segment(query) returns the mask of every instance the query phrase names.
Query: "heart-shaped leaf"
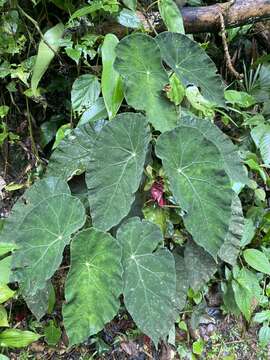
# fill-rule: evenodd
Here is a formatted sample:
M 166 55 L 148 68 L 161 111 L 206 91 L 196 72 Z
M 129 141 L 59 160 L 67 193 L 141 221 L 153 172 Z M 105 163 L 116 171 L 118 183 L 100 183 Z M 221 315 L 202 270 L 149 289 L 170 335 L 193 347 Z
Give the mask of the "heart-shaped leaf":
M 28 212 L 19 226 L 15 241 L 19 248 L 14 254 L 12 264 L 13 270 L 12 281 L 18 281 L 24 293 L 30 295 L 34 295 L 39 289 L 43 289 L 46 285 L 46 283 L 52 276 L 59 266 L 62 260 L 62 254 L 65 247 L 70 241 L 72 234 L 80 228 L 81 228 L 85 221 L 85 210 L 80 200 L 67 194 L 61 194 L 48 197 L 39 203 Z
M 155 128 L 162 132 L 174 128 L 179 120 L 174 106 L 162 93 L 165 85 L 169 83 L 168 75 L 161 63 L 160 51 L 157 44 L 153 38 L 145 34 L 137 33 L 126 37 L 120 41 L 116 48 L 116 59 L 114 65 L 116 70 L 120 73 L 123 78 L 125 87 L 125 97 L 128 104 L 138 110 L 142 110 L 146 111 L 147 116 Z
M 176 293 L 176 281 L 175 264 L 173 256 L 167 249 L 163 248 L 156 249 L 158 245 L 163 242 L 162 234 L 158 226 L 138 218 L 131 218 L 121 226 L 117 233 L 117 238 L 123 249 L 124 287 L 124 301 L 127 309 L 136 323 L 138 327 L 152 339 L 156 346 L 160 339 L 164 339 L 169 333 L 175 321 L 177 314 L 176 308 L 177 304 Z
M 65 326 L 69 339 L 70 345 L 76 344 L 85 341 L 89 336 L 93 335 L 102 330 L 105 324 L 111 320 L 116 314 L 119 308 L 119 297 L 122 290 L 122 278 L 121 249 L 114 238 L 110 234 L 91 228 L 77 234 L 71 245 L 71 267 L 66 284 L 65 295 L 67 303 L 64 305 L 63 312 Z
M 200 45 L 183 34 L 167 32 L 164 32 L 155 37 L 160 47 L 162 59 L 166 62 L 181 80 L 184 84 L 189 85 L 189 84 L 196 85 L 201 91 L 203 96 L 210 101 L 218 105 L 225 106 L 224 97 L 224 86 L 221 77 L 217 74 L 217 70 L 214 63 L 200 46 Z
M 149 141 L 149 129 L 145 118 L 142 114 L 128 113 L 123 113 L 118 115 L 110 122 L 103 127 L 95 143 L 95 148 L 94 157 L 89 161 L 86 177 L 86 181 L 89 192 L 89 200 L 93 225 L 102 230 L 107 230 L 118 224 L 128 213 L 133 202 L 142 177 L 143 168 Z
M 217 147 L 210 141 L 198 130 L 194 128 L 181 126 L 171 131 L 163 134 L 158 138 L 156 146 L 156 154 L 162 161 L 166 173 L 170 182 L 170 188 L 177 201 L 186 213 L 183 218 L 186 227 L 193 237 L 195 242 L 202 247 L 215 258 L 224 241 L 226 235 L 228 231 L 231 214 L 231 205 L 233 193 L 230 187 L 230 180 L 224 169 L 224 165 L 220 154 Z

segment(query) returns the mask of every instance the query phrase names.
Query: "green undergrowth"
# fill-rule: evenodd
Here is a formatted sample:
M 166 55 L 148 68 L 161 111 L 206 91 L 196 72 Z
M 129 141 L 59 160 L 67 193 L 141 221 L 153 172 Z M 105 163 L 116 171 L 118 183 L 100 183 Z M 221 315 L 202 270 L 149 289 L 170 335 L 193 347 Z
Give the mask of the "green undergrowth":
M 217 358 L 224 352 L 224 359 L 235 359 L 235 346 L 244 339 L 227 340 L 211 333 L 212 348 L 201 334 L 192 334 L 202 325 L 202 317 L 212 308 L 209 294 L 214 287 L 218 297 L 219 320 L 211 319 L 216 324 L 231 316 L 241 319 L 245 327 L 256 327 L 258 353 L 266 353 L 270 338 L 270 252 L 269 243 L 270 217 L 268 200 L 270 155 L 270 71 L 267 54 L 259 49 L 256 60 L 249 58 L 236 65 L 243 74 L 242 80 L 221 77 L 216 67 L 224 69 L 214 37 L 210 35 L 193 36 L 185 34 L 181 14 L 174 2 L 161 0 L 155 6 L 168 30 L 157 34 L 142 21 L 137 11 L 146 11 L 146 4 L 134 1 L 94 0 L 88 3 L 72 1 L 34 1 L 30 4 L 1 1 L 0 68 L 1 85 L 0 128 L 1 161 L 0 194 L 9 213 L 9 201 L 14 203 L 8 216 L 0 220 L 0 350 L 8 355 L 8 349 L 23 348 L 36 341 L 52 348 L 62 344 L 68 350 L 89 344 L 96 359 L 108 344 L 101 337 L 119 319 L 129 323 L 121 338 L 121 326 L 111 338 L 117 343 L 143 336 L 151 351 L 162 351 L 162 344 L 169 343 L 176 354 L 190 358 Z M 251 40 L 250 27 L 228 31 L 228 42 L 232 48 L 245 39 L 247 47 Z M 24 151 L 16 176 L 16 158 Z M 15 313 L 20 306 L 26 310 L 23 316 Z M 185 341 L 178 341 L 179 330 L 184 334 Z M 109 23 L 113 23 L 109 32 L 102 30 Z M 120 35 L 113 29 L 120 24 L 122 31 Z

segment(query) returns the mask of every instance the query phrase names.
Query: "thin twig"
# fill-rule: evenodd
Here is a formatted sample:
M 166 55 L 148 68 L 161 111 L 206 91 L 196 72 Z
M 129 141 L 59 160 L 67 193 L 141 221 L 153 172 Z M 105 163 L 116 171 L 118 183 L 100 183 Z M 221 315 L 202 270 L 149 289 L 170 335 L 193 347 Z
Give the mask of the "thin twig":
M 226 62 L 226 65 L 231 74 L 237 78 L 239 80 L 243 78 L 243 74 L 238 73 L 235 69 L 232 63 L 231 56 L 230 56 L 227 42 L 225 24 L 223 15 L 221 12 L 219 13 L 221 29 L 221 34 L 224 51 L 225 58 Z
M 37 148 L 35 142 L 33 134 L 32 123 L 31 114 L 29 108 L 29 104 L 27 96 L 26 98 L 25 96 L 26 102 L 27 115 L 28 123 L 29 133 L 31 142 L 31 146 L 33 153 L 35 156 L 38 161 L 39 159 L 39 157 Z
M 60 55 L 55 51 L 45 38 L 36 20 L 35 20 L 29 15 L 18 5 L 17 6 L 18 8 L 25 17 L 34 25 L 41 37 L 43 41 L 50 49 L 54 54 L 54 55 L 58 57 L 61 64 L 62 65 L 63 65 L 61 59 Z

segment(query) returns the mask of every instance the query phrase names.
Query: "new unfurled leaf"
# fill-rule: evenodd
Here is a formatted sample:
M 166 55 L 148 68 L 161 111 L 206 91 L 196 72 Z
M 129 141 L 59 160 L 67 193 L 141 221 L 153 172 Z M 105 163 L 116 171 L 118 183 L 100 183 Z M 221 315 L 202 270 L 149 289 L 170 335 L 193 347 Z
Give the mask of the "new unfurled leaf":
M 62 36 L 64 31 L 64 26 L 61 22 L 47 31 L 44 35 L 44 39 L 42 39 L 39 45 L 37 57 L 34 65 L 32 78 L 31 79 L 31 89 L 34 95 L 38 94 L 37 93 L 37 89 L 39 82 L 49 66 L 50 63 L 54 57 L 57 52 L 59 47 L 58 42 Z
M 122 290 L 122 278 L 121 249 L 117 242 L 110 234 L 91 228 L 77 234 L 71 245 L 71 267 L 66 284 L 65 291 L 66 303 L 63 309 L 64 324 L 69 338 L 70 345 L 76 344 L 85 341 L 88 337 L 97 333 L 115 316 L 120 306 L 119 297 Z
M 123 249 L 124 287 L 124 301 L 128 311 L 139 328 L 152 339 L 156 347 L 160 339 L 164 339 L 168 334 L 174 323 L 177 315 L 176 284 L 175 264 L 173 256 L 168 250 L 162 247 L 156 250 L 159 243 L 162 243 L 163 239 L 160 229 L 155 225 L 144 220 L 142 221 L 138 218 L 131 218 L 121 226 L 117 233 L 117 238 Z
M 230 103 L 234 105 L 237 105 L 242 108 L 248 108 L 255 104 L 256 103 L 256 99 L 252 96 L 249 94 L 245 92 L 233 90 L 226 90 L 224 94 L 225 95 L 225 99 Z
M 98 228 L 102 230 L 107 230 L 118 224 L 128 213 L 135 198 L 135 193 L 139 186 L 142 176 L 149 140 L 149 129 L 145 118 L 142 114 L 128 113 L 123 113 L 118 115 L 110 122 L 103 127 L 95 143 L 95 149 L 94 156 L 90 161 L 87 167 L 86 180 L 88 190 L 91 215 L 94 227 Z
M 110 120 L 116 115 L 124 97 L 123 93 L 122 84 L 122 80 L 118 72 L 114 69 L 113 65 L 116 56 L 115 52 L 115 48 L 119 41 L 114 34 L 107 34 L 104 39 L 104 41 L 101 49 L 102 57 L 102 66 L 103 64 L 101 83 L 102 93 L 107 110 Z
M 138 110 L 144 110 L 149 120 L 156 129 L 162 132 L 172 129 L 177 125 L 178 117 L 175 107 L 166 97 L 163 91 L 165 85 L 169 83 L 168 76 L 161 62 L 160 50 L 157 44 L 153 38 L 145 34 L 137 33 L 126 37 L 120 41 L 116 48 L 116 58 L 114 66 L 123 78 L 124 84 L 124 91 L 126 100 L 129 105 Z
M 233 192 L 230 188 L 230 180 L 224 169 L 224 165 L 220 154 L 218 148 L 197 129 L 182 125 L 169 132 L 163 134 L 158 138 L 156 146 L 156 154 L 162 161 L 166 175 L 167 175 L 170 183 L 170 188 L 175 198 L 185 212 L 183 220 L 186 227 L 193 237 L 194 241 L 215 258 L 224 241 L 226 235 L 228 231 L 231 214 L 231 204 L 233 196 Z

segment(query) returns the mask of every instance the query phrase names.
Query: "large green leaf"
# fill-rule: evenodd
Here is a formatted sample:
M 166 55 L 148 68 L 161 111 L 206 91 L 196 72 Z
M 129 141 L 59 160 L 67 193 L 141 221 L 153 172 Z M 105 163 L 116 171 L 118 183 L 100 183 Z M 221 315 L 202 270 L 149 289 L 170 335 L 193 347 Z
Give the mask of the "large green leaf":
M 116 48 L 116 59 L 114 65 L 116 70 L 120 73 L 124 80 L 125 96 L 127 103 L 134 108 L 138 110 L 142 110 L 146 111 L 147 116 L 155 128 L 162 132 L 173 128 L 177 125 L 178 117 L 174 105 L 168 101 L 162 93 L 165 85 L 169 83 L 168 75 L 161 63 L 160 51 L 157 44 L 153 38 L 145 34 L 137 33 L 126 37 L 120 41 Z
M 107 34 L 104 39 L 104 41 L 101 49 L 102 55 L 102 66 L 103 64 L 101 82 L 102 92 L 107 111 L 110 119 L 116 115 L 121 104 L 123 99 L 122 81 L 118 72 L 116 72 L 113 66 L 114 61 L 116 56 L 115 53 L 115 48 L 119 41 L 114 34 Z
M 262 124 L 260 125 L 255 127 L 251 132 L 251 136 L 257 147 L 260 150 L 261 156 L 263 160 L 266 165 L 270 165 L 270 125 L 268 124 Z
M 19 226 L 15 241 L 19 248 L 14 254 L 12 263 L 13 271 L 11 278 L 14 281 L 18 281 L 23 292 L 29 296 L 34 295 L 39 289 L 43 289 L 46 285 L 46 283 L 52 276 L 59 266 L 62 260 L 62 254 L 65 247 L 70 241 L 72 234 L 80 228 L 81 228 L 85 221 L 85 210 L 79 199 L 67 194 L 50 196 L 39 203 L 28 212 Z
M 89 200 L 93 225 L 102 230 L 107 230 L 116 225 L 127 215 L 133 202 L 142 177 L 143 168 L 149 141 L 149 129 L 145 118 L 142 114 L 127 113 L 123 113 L 116 116 L 115 119 L 103 127 L 95 143 L 95 157 L 89 162 L 86 177 L 86 181 L 89 191 Z
M 177 304 L 176 293 L 176 283 L 175 264 L 173 256 L 167 249 L 163 248 L 156 249 L 159 243 L 162 243 L 163 239 L 162 234 L 158 226 L 138 218 L 131 218 L 121 226 L 117 233 L 117 238 L 122 246 L 123 250 L 124 286 L 124 301 L 128 311 L 139 328 L 151 338 L 157 347 L 157 345 L 160 339 L 164 339 L 168 334 L 174 323 L 177 315 L 176 308 Z
M 55 150 L 51 156 L 47 170 L 47 176 L 57 176 L 61 178 L 66 180 L 70 179 L 73 175 L 81 173 L 85 171 L 86 167 L 92 156 L 91 152 L 98 133 L 95 129 L 95 126 L 91 124 L 87 124 L 82 126 L 75 129 L 63 139 L 59 145 Z
M 215 262 L 211 256 L 202 248 L 190 240 L 185 247 L 184 258 L 185 267 L 189 285 L 194 291 L 200 290 L 203 285 L 208 282 L 217 270 L 217 266 Z
M 78 77 L 74 82 L 72 86 L 71 95 L 71 101 L 73 110 L 80 113 L 86 110 L 94 104 L 98 98 L 100 93 L 100 84 L 97 77 L 91 74 L 85 74 Z
M 39 45 L 37 57 L 34 65 L 32 78 L 31 79 L 31 87 L 34 95 L 38 94 L 37 93 L 37 89 L 39 82 L 49 66 L 50 63 L 54 57 L 59 47 L 58 42 L 62 36 L 64 31 L 64 26 L 61 22 L 48 30 L 44 35 L 44 40 L 42 39 Z
M 169 178 L 170 184 L 170 188 L 177 201 L 186 213 L 183 218 L 185 225 L 197 244 L 201 246 L 215 258 L 224 241 L 226 235 L 228 231 L 231 213 L 231 205 L 233 193 L 230 187 L 230 180 L 224 169 L 224 165 L 217 147 L 209 140 L 197 129 L 185 126 L 181 126 L 171 131 L 163 134 L 158 138 L 156 146 L 156 154 L 162 160 L 165 172 Z
M 225 105 L 224 98 L 224 86 L 221 77 L 217 73 L 216 66 L 199 44 L 183 34 L 164 32 L 157 36 L 157 41 L 161 51 L 162 58 L 172 69 L 186 85 L 192 84 L 197 86 L 201 91 L 203 96 L 210 101 L 221 106 Z
M 63 312 L 65 326 L 69 339 L 70 346 L 84 341 L 90 336 L 95 334 L 103 329 L 105 324 L 111 320 L 116 314 L 120 306 L 119 297 L 122 290 L 122 278 L 121 249 L 114 238 L 110 234 L 91 228 L 77 234 L 71 245 L 71 267 L 66 284 L 65 295 L 67 303 L 64 305 Z
M 238 196 L 234 196 L 231 207 L 231 218 L 228 232 L 225 238 L 225 240 L 220 249 L 218 255 L 222 260 L 232 265 L 235 265 L 241 248 L 241 241 L 244 231 L 244 220 L 242 207 L 241 202 Z
M 6 242 L 14 243 L 18 235 L 18 230 L 28 212 L 29 212 L 39 203 L 50 196 L 61 194 L 71 194 L 67 183 L 60 179 L 55 177 L 50 177 L 36 182 L 28 189 L 24 193 L 15 204 L 12 209 L 10 216 L 5 220 L 4 227 L 1 233 L 1 241 Z
M 198 130 L 208 139 L 216 145 L 224 162 L 224 166 L 227 173 L 231 179 L 232 183 L 241 183 L 246 184 L 248 181 L 248 177 L 240 157 L 237 147 L 233 144 L 228 136 L 227 136 L 214 124 L 212 122 L 203 120 L 193 115 L 186 114 L 182 117 L 182 121 L 185 126 L 189 126 Z

